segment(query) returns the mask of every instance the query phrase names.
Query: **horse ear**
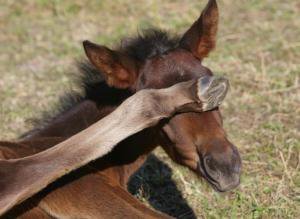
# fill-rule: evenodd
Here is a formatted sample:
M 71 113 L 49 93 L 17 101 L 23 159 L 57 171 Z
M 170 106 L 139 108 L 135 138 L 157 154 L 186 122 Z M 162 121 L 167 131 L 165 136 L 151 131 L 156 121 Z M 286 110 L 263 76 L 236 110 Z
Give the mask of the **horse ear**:
M 202 60 L 205 57 L 207 57 L 210 51 L 215 48 L 216 42 L 216 38 L 218 26 L 218 19 L 219 15 L 216 0 L 209 0 L 209 1 L 206 7 L 202 12 L 200 17 L 198 19 L 188 30 L 183 36 L 180 42 L 180 46 L 190 51 L 198 58 Z
M 136 82 L 137 76 L 137 64 L 134 60 L 129 57 L 122 54 L 120 52 L 114 51 L 104 46 L 98 45 L 93 43 L 89 41 L 83 41 L 83 45 L 86 54 L 91 63 L 99 70 L 104 73 L 105 78 L 108 85 L 117 88 L 124 89 L 128 88 Z

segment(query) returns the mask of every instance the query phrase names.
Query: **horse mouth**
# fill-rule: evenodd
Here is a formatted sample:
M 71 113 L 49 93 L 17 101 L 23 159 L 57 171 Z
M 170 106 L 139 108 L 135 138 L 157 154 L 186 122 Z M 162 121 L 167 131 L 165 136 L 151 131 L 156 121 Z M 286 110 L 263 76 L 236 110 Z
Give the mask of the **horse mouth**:
M 226 192 L 226 190 L 224 190 L 221 188 L 220 187 L 218 181 L 217 181 L 211 176 L 210 175 L 207 171 L 204 164 L 203 163 L 202 159 L 199 159 L 202 161 L 198 162 L 197 168 L 201 175 L 212 187 L 215 191 L 220 192 Z
M 240 175 L 239 173 L 231 174 L 233 175 L 229 178 L 222 178 L 222 177 L 218 180 L 215 179 L 207 170 L 204 164 L 203 159 L 199 159 L 202 161 L 198 162 L 198 163 L 197 167 L 198 171 L 201 175 L 212 187 L 215 191 L 220 192 L 226 192 L 231 190 L 237 187 L 240 183 Z

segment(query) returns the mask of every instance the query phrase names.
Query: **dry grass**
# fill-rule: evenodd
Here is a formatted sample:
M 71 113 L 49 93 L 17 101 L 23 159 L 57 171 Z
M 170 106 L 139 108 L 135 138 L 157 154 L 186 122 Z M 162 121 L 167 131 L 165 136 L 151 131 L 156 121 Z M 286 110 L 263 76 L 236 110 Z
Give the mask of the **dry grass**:
M 232 89 L 222 109 L 224 116 L 226 129 L 231 139 L 239 147 L 243 160 L 243 174 L 240 188 L 227 194 L 218 194 L 187 170 L 172 163 L 160 149 L 154 153 L 174 170 L 170 176 L 198 218 L 300 218 L 300 177 L 299 173 L 300 159 L 300 90 L 299 86 L 300 58 L 300 3 L 296 0 L 285 1 L 277 0 L 243 0 L 239 1 L 219 0 L 221 13 L 218 49 L 204 63 L 215 71 L 226 75 L 231 81 Z M 0 113 L 0 139 L 13 139 L 30 127 L 25 121 L 29 118 L 34 117 L 54 103 L 70 83 L 70 75 L 65 73 L 73 70 L 73 60 L 83 56 L 81 40 L 88 39 L 107 45 L 112 45 L 123 36 L 135 34 L 137 29 L 154 25 L 175 32 L 182 32 L 198 16 L 206 1 L 169 0 L 161 1 L 150 0 L 137 1 L 121 0 L 111 1 L 107 0 L 99 1 L 76 0 L 72 1 L 48 0 L 0 0 Z M 155 174 L 143 182 L 151 189 L 138 188 L 137 196 L 146 202 L 156 191 L 151 184 L 160 187 L 160 192 L 168 186 L 162 178 L 165 171 L 154 170 Z M 168 203 L 172 198 L 172 193 L 167 193 L 163 202 Z M 190 213 L 181 212 L 178 217 L 188 218 Z M 164 205 L 156 202 L 155 206 Z

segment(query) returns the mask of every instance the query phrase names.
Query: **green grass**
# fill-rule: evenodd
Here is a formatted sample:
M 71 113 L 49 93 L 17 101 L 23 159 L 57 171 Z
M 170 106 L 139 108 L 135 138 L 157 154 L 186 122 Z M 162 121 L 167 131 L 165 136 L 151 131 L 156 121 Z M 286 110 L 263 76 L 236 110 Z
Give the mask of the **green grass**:
M 199 218 L 300 218 L 300 177 L 299 172 L 300 160 L 300 89 L 299 85 L 300 67 L 300 3 L 296 0 L 285 1 L 277 0 L 244 0 L 238 1 L 224 0 L 219 3 L 221 15 L 217 50 L 203 63 L 219 74 L 225 75 L 231 80 L 231 91 L 222 107 L 225 127 L 230 138 L 239 148 L 243 161 L 243 172 L 241 186 L 234 191 L 224 194 L 217 193 L 187 170 L 171 162 L 160 148 L 154 153 L 173 170 L 170 176 L 188 204 Z M 13 139 L 30 127 L 27 120 L 38 115 L 56 101 L 70 85 L 70 73 L 74 68 L 74 60 L 84 56 L 81 41 L 87 39 L 111 46 L 116 44 L 121 37 L 135 34 L 139 29 L 151 26 L 157 26 L 173 32 L 183 32 L 198 16 L 206 1 L 169 0 L 161 1 L 149 0 L 137 1 L 121 0 L 111 1 L 107 0 L 99 1 L 76 0 L 72 1 L 49 0 L 24 0 L 18 1 L 0 0 L 0 139 Z M 136 196 L 146 202 L 154 191 L 152 188 L 138 191 Z M 157 178 L 160 174 L 156 174 L 148 183 L 150 188 Z M 172 200 L 172 193 L 167 193 L 165 202 Z M 158 184 L 167 187 L 163 182 Z

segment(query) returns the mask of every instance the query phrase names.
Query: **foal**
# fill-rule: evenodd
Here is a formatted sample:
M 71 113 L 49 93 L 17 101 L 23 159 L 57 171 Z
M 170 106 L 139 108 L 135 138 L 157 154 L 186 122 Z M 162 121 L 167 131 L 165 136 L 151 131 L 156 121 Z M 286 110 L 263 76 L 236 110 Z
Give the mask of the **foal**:
M 176 112 L 203 112 L 217 107 L 225 97 L 228 89 L 228 83 L 224 78 L 210 77 L 204 77 L 196 81 L 183 82 L 169 88 L 156 90 L 151 89 L 140 91 L 126 100 L 113 112 L 98 122 L 88 128 L 55 146 L 49 149 L 34 155 L 19 159 L 14 159 L 6 161 L 0 159 L 0 215 L 22 201 L 30 197 L 57 179 L 110 152 L 116 144 L 135 133 L 158 123 L 158 121 L 164 118 L 168 118 Z
M 206 179 L 213 188 L 219 191 L 227 191 L 236 187 L 239 183 L 241 162 L 239 154 L 236 148 L 227 138 L 222 126 L 222 119 L 219 110 L 215 110 L 202 113 L 185 113 L 179 114 L 152 128 L 147 129 L 121 142 L 111 153 L 53 184 L 46 190 L 9 212 L 7 217 L 40 218 L 119 218 L 123 217 L 134 218 L 143 218 L 148 211 L 154 218 L 163 216 L 145 207 L 131 196 L 125 189 L 130 176 L 143 164 L 147 156 L 156 146 L 161 145 L 173 160 L 189 168 Z M 125 41 L 120 47 L 114 50 L 86 41 L 84 45 L 87 56 L 92 64 L 81 64 L 81 71 L 87 76 L 83 80 L 85 95 L 77 99 L 70 108 L 66 109 L 42 126 L 26 134 L 17 144 L 5 143 L 2 152 L 6 158 L 15 158 L 27 156 L 49 148 L 61 142 L 91 125 L 110 113 L 127 98 L 136 92 L 148 88 L 165 88 L 180 82 L 195 79 L 199 77 L 212 75 L 212 71 L 200 64 L 203 60 L 215 46 L 218 21 L 218 8 L 215 0 L 210 0 L 199 18 L 182 37 L 170 37 L 166 33 L 156 30 L 151 30 L 134 39 Z M 132 206 L 139 206 L 140 211 L 126 211 L 126 203 L 119 200 L 128 200 Z

